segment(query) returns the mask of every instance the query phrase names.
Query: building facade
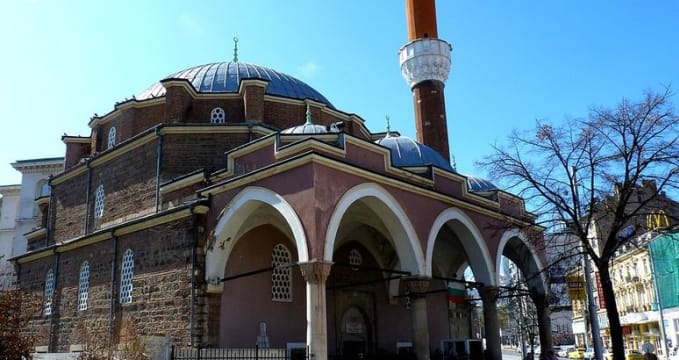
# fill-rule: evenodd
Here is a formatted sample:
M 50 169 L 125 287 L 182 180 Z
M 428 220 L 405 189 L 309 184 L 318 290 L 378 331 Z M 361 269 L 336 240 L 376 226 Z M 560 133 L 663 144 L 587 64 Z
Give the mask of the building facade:
M 49 195 L 48 179 L 52 175 L 63 171 L 63 158 L 46 158 L 40 159 L 21 160 L 11 164 L 13 168 L 22 173 L 22 184 L 0 186 L 0 194 L 2 195 L 0 211 L 0 290 L 9 288 L 14 281 L 14 268 L 8 259 L 26 252 L 27 238 L 23 235 L 38 227 L 41 223 L 41 208 L 46 206 Z
M 419 142 L 388 132 L 372 133 L 359 116 L 339 110 L 319 92 L 295 78 L 263 66 L 235 61 L 202 65 L 175 72 L 132 99 L 117 104 L 112 112 L 90 119 L 90 137 L 65 136 L 65 171 L 50 179 L 51 194 L 43 210 L 41 226 L 27 234 L 27 252 L 14 258 L 20 286 L 42 296 L 45 308 L 31 325 L 43 350 L 60 353 L 84 346 L 83 325 L 91 335 L 113 347 L 123 341 L 130 326 L 143 338 L 162 338 L 177 346 L 238 348 L 255 346 L 283 348 L 305 346 L 316 360 L 337 357 L 352 359 L 393 354 L 408 348 L 420 359 L 428 359 L 446 340 L 484 337 L 488 359 L 501 359 L 500 336 L 495 306 L 498 292 L 497 270 L 503 255 L 515 261 L 528 276 L 535 298 L 543 300 L 537 310 L 543 347 L 550 348 L 551 335 L 545 278 L 538 275 L 544 266 L 542 232 L 520 199 L 479 178 L 458 173 L 449 163 L 447 140 L 439 136 L 446 126 L 443 86 L 450 64 L 451 45 L 437 37 L 434 1 L 406 1 L 409 40 L 400 53 L 401 69 L 413 93 Z M 449 292 L 476 288 L 483 301 L 483 334 L 473 334 L 467 306 L 450 300 Z M 475 282 L 466 281 L 464 273 L 469 266 Z

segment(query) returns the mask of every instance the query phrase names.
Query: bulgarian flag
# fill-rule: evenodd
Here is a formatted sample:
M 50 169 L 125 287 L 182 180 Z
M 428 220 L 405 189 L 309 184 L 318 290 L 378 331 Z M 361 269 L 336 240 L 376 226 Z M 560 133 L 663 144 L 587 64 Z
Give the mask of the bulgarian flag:
M 466 292 L 464 288 L 455 288 L 452 284 L 448 284 L 448 293 L 447 297 L 449 302 L 455 304 L 464 304 Z

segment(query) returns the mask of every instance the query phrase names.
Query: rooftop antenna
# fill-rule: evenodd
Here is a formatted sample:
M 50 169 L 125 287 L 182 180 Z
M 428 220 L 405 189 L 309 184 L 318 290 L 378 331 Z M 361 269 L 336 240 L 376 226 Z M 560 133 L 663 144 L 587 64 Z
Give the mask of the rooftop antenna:
M 238 39 L 238 38 L 234 36 L 233 39 L 234 43 L 234 47 L 233 62 L 236 63 L 238 62 L 238 45 L 237 45 L 239 40 Z

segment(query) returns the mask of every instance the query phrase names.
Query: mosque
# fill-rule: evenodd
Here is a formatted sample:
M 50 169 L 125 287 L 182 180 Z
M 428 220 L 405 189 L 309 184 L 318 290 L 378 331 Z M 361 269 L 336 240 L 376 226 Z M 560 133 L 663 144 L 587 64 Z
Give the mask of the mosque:
M 486 180 L 458 173 L 449 160 L 444 93 L 451 61 L 451 45 L 438 37 L 434 0 L 406 0 L 408 41 L 399 51 L 401 70 L 413 94 L 417 141 L 391 131 L 372 133 L 361 117 L 337 108 L 318 91 L 298 79 L 263 66 L 235 61 L 200 65 L 173 73 L 133 98 L 116 104 L 110 113 L 90 119 L 91 136 L 62 136 L 66 147 L 64 171 L 49 178 L 50 194 L 40 198 L 42 223 L 26 235 L 28 252 L 13 258 L 20 286 L 42 296 L 44 308 L 31 324 L 43 352 L 67 352 L 82 347 L 82 326 L 110 345 L 122 341 L 124 329 L 132 326 L 141 337 L 165 337 L 173 346 L 228 348 L 305 348 L 315 360 L 373 358 L 406 352 L 427 360 L 452 339 L 484 339 L 486 359 L 501 360 L 499 323 L 496 311 L 500 258 L 505 255 L 519 265 L 530 281 L 530 291 L 537 306 L 542 348 L 551 348 L 549 311 L 543 269 L 542 229 L 535 225 L 535 217 L 526 211 L 522 199 L 501 190 Z M 483 308 L 481 332 L 471 322 L 467 289 L 475 289 Z M 474 280 L 464 277 L 470 267 Z

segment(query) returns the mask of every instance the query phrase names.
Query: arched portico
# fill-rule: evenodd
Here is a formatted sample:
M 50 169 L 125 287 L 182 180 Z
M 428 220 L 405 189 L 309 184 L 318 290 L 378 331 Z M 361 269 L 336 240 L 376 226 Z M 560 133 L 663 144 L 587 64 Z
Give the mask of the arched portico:
M 427 243 L 426 254 L 426 275 L 431 277 L 434 258 L 434 247 L 443 227 L 446 226 L 452 230 L 459 239 L 463 248 L 470 266 L 474 274 L 476 281 L 481 282 L 490 286 L 496 286 L 497 283 L 495 267 L 493 265 L 492 257 L 481 234 L 476 225 L 464 212 L 456 208 L 448 208 L 440 213 L 432 224 Z
M 280 195 L 270 190 L 259 187 L 247 187 L 235 196 L 225 208 L 214 230 L 214 239 L 206 254 L 206 281 L 213 287 L 218 287 L 224 273 L 229 256 L 233 248 L 242 234 L 255 227 L 264 223 L 270 223 L 289 236 L 296 245 L 299 263 L 308 261 L 308 248 L 303 226 L 297 214 L 290 204 Z M 257 211 L 277 215 L 272 217 L 253 216 Z
M 544 352 L 553 348 L 551 329 L 551 324 L 549 304 L 549 296 L 550 292 L 549 288 L 548 275 L 546 271 L 541 257 L 535 247 L 535 240 L 531 239 L 526 233 L 517 229 L 509 229 L 503 233 L 499 243 L 496 259 L 496 266 L 499 268 L 503 256 L 507 258 L 514 263 L 521 272 L 527 284 L 529 292 L 535 306 L 537 312 L 538 328 L 541 348 Z
M 338 202 L 329 221 L 325 238 L 324 261 L 331 261 L 340 230 L 340 226 L 350 207 L 360 201 L 370 209 L 377 219 L 359 219 L 359 221 L 369 223 L 382 232 L 390 241 L 398 254 L 401 270 L 409 271 L 413 274 L 425 274 L 425 263 L 423 253 L 416 233 L 408 216 L 400 204 L 386 189 L 375 183 L 365 183 L 354 187 L 345 192 Z

